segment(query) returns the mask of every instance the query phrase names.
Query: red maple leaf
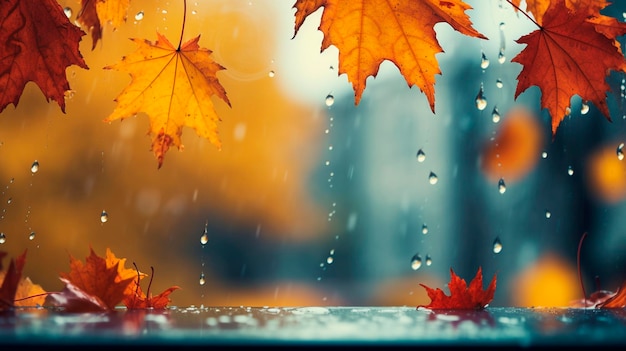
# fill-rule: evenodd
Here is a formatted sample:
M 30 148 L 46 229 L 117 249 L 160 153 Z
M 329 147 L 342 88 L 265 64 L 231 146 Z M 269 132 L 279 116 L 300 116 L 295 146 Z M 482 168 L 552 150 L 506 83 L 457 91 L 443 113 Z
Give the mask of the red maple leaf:
M 8 269 L 0 287 L 0 311 L 12 308 L 14 305 L 15 296 L 19 285 L 23 268 L 25 264 L 26 256 L 26 249 L 24 253 L 17 257 L 17 259 L 11 259 L 9 265 Z M 0 252 L 0 260 L 7 254 L 3 252 Z M 0 263 L 0 265 L 0 271 L 2 268 Z
M 74 65 L 88 69 L 79 51 L 79 42 L 85 33 L 78 27 L 71 23 L 56 0 L 5 0 L 0 3 L 0 112 L 11 103 L 16 106 L 27 82 L 32 81 L 38 85 L 48 101 L 52 99 L 58 103 L 64 113 L 65 111 L 65 92 L 71 89 L 65 73 L 67 66 Z
M 469 287 L 467 287 L 465 280 L 457 276 L 451 268 L 450 270 L 451 278 L 448 287 L 450 291 L 450 296 L 448 296 L 439 288 L 433 289 L 423 284 L 419 284 L 426 289 L 428 295 L 431 301 L 427 306 L 421 305 L 417 307 L 424 307 L 432 310 L 439 309 L 484 309 L 493 299 L 496 287 L 496 274 L 492 279 L 487 289 L 483 291 L 482 284 L 482 271 L 480 266 L 476 275 L 470 283 Z
M 125 297 L 123 302 L 128 309 L 145 309 L 149 308 L 154 309 L 165 309 L 171 301 L 169 295 L 174 291 L 181 287 L 173 286 L 167 289 L 158 295 L 154 296 L 150 293 L 150 290 L 154 273 L 154 268 L 151 266 L 152 273 L 148 287 L 147 293 L 143 293 L 139 284 L 141 277 L 139 273 L 137 278 L 131 285 L 135 290 L 133 294 L 127 294 Z
M 528 45 L 512 61 L 522 64 L 523 68 L 519 75 L 515 98 L 531 86 L 538 86 L 542 92 L 541 106 L 549 111 L 552 118 L 552 132 L 554 136 L 560 123 L 566 117 L 572 96 L 577 95 L 584 101 L 592 102 L 607 119 L 611 121 L 605 93 L 610 89 L 605 79 L 611 70 L 626 72 L 626 61 L 614 38 L 609 37 L 624 31 L 624 27 L 609 26 L 603 29 L 599 28 L 601 24 L 589 21 L 590 5 L 569 9 L 563 0 L 556 0 L 551 2 L 538 29 L 518 39 L 518 43 Z

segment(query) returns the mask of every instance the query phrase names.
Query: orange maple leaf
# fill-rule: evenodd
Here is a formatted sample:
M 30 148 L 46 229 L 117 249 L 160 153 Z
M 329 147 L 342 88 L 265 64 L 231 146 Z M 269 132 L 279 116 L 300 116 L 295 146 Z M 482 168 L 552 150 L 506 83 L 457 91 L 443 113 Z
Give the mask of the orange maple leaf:
M 26 256 L 26 249 L 24 253 L 17 257 L 17 259 L 11 259 L 7 271 L 3 273 L 2 282 L 0 286 L 0 311 L 8 309 L 13 307 L 16 294 L 21 277 L 22 271 L 25 264 Z M 0 252 L 0 270 L 1 268 L 1 260 L 7 253 Z
M 430 304 L 425 306 L 421 305 L 418 307 L 424 307 L 432 310 L 439 309 L 484 309 L 493 299 L 496 287 L 496 274 L 492 279 L 487 289 L 483 291 L 482 284 L 482 271 L 480 266 L 476 275 L 470 283 L 469 287 L 467 287 L 465 280 L 457 276 L 451 268 L 450 270 L 451 278 L 448 287 L 450 291 L 450 296 L 448 296 L 439 288 L 433 289 L 423 284 L 419 284 L 426 289 L 428 295 L 431 300 Z
M 605 0 L 565 0 L 565 3 L 568 8 L 573 10 L 585 5 L 590 11 L 590 15 L 600 15 L 599 11 L 610 4 Z M 541 25 L 543 21 L 543 17 L 553 0 L 526 0 L 526 12 L 531 13 L 535 19 L 536 22 Z M 512 4 L 518 7 L 521 6 L 521 0 L 511 0 Z
M 193 128 L 199 136 L 204 137 L 220 149 L 221 145 L 217 132 L 217 123 L 220 119 L 214 110 L 211 96 L 215 95 L 231 106 L 225 91 L 217 78 L 216 73 L 224 68 L 210 58 L 211 50 L 198 47 L 199 35 L 176 48 L 161 34 L 157 33 L 158 40 L 154 43 L 147 40 L 130 39 L 138 45 L 138 50 L 123 58 L 121 62 L 104 68 L 128 72 L 132 78 L 131 82 L 116 99 L 117 107 L 104 121 L 107 122 L 132 116 L 140 112 L 145 112 L 150 117 L 150 127 L 149 134 L 153 136 L 152 149 L 161 168 L 165 154 L 172 144 L 182 150 L 181 136 L 183 125 Z
M 70 255 L 70 273 L 60 273 L 61 280 L 66 283 L 66 288 L 62 293 L 56 294 L 51 294 L 57 305 L 68 308 L 78 305 L 75 300 L 86 300 L 88 305 L 93 305 L 101 307 L 105 309 L 111 310 L 123 300 L 127 288 L 131 283 L 136 275 L 129 277 L 126 269 L 120 269 L 120 263 L 123 267 L 124 260 L 116 259 L 108 249 L 106 259 L 95 254 L 92 248 L 90 248 L 90 255 L 85 259 L 85 263 L 75 258 Z
M 587 21 L 588 11 L 583 8 L 573 11 L 566 7 L 564 0 L 558 0 L 551 3 L 543 18 L 543 23 L 539 29 L 518 39 L 517 43 L 528 44 L 512 61 L 522 64 L 523 68 L 519 75 L 515 98 L 532 85 L 538 86 L 542 91 L 541 106 L 549 111 L 552 118 L 552 134 L 554 135 L 560 123 L 568 113 L 571 97 L 578 94 L 583 100 L 592 102 L 607 119 L 611 121 L 605 93 L 610 89 L 605 80 L 611 70 L 626 72 L 626 62 L 620 48 L 614 45 L 614 40 L 596 31 L 595 24 Z
M 165 309 L 171 301 L 169 295 L 174 291 L 181 288 L 177 286 L 172 286 L 154 297 L 150 292 L 153 276 L 154 278 L 154 270 L 151 266 L 152 273 L 146 294 L 144 293 L 139 285 L 141 276 L 138 274 L 137 278 L 129 287 L 133 289 L 133 293 L 125 295 L 124 303 L 128 309 L 144 309 L 148 308 L 155 309 Z
M 92 39 L 92 50 L 96 47 L 97 41 L 102 38 L 102 29 L 104 23 L 111 23 L 114 29 L 120 26 L 127 19 L 127 11 L 130 5 L 130 0 L 80 0 L 81 6 L 76 18 L 77 22 L 88 29 L 91 33 Z
M 17 105 L 27 82 L 32 81 L 38 85 L 48 101 L 52 99 L 58 103 L 62 111 L 65 112 L 65 94 L 70 88 L 65 71 L 68 66 L 73 65 L 88 69 L 79 51 L 79 42 L 85 33 L 78 27 L 71 23 L 56 0 L 6 0 L 0 4 L 0 112 L 10 104 Z
M 461 0 L 402 0 L 393 2 L 361 0 L 356 1 L 326 0 L 297 0 L 293 7 L 297 9 L 295 16 L 295 36 L 306 18 L 321 7 L 325 7 L 319 28 L 324 34 L 321 48 L 322 52 L 332 44 L 339 49 L 339 76 L 345 72 L 355 91 L 355 106 L 359 103 L 368 77 L 377 75 L 380 64 L 385 60 L 393 62 L 399 69 L 409 86 L 417 85 L 426 96 L 434 113 L 435 105 L 434 91 L 435 75 L 441 74 L 435 55 L 444 51 L 437 41 L 434 25 L 441 22 L 446 22 L 459 32 L 472 37 L 487 39 L 474 29 L 465 11 L 472 8 Z

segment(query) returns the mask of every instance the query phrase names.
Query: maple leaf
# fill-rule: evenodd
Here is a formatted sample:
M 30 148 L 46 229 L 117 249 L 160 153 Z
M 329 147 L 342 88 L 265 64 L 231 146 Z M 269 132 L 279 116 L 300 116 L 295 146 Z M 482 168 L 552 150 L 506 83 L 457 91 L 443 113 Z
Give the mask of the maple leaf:
M 225 91 L 218 80 L 216 73 L 224 68 L 210 58 L 211 50 L 198 47 L 199 35 L 176 48 L 164 36 L 157 32 L 158 40 L 154 42 L 138 39 L 131 39 L 139 47 L 136 51 L 125 57 L 118 63 L 104 68 L 128 72 L 132 78 L 131 82 L 116 99 L 117 107 L 104 121 L 107 122 L 132 116 L 143 111 L 150 117 L 150 127 L 149 134 L 153 136 L 152 147 L 160 169 L 165 155 L 172 144 L 182 150 L 181 136 L 183 125 L 193 128 L 199 136 L 207 139 L 220 149 L 221 145 L 217 132 L 217 123 L 220 119 L 214 110 L 211 96 L 215 95 L 231 106 Z
M 543 23 L 539 29 L 518 39 L 518 43 L 528 45 L 512 61 L 522 64 L 523 68 L 519 75 L 515 98 L 531 86 L 536 85 L 542 91 L 541 106 L 549 111 L 552 118 L 552 134 L 554 135 L 560 122 L 566 117 L 572 95 L 579 95 L 583 101 L 591 101 L 610 122 L 610 117 L 606 97 L 609 87 L 605 80 L 611 70 L 626 72 L 626 63 L 619 47 L 615 46 L 613 40 L 597 32 L 594 24 L 587 21 L 588 11 L 581 9 L 573 11 L 566 7 L 564 0 L 558 0 L 551 3 L 543 18 Z
M 24 253 L 17 257 L 17 259 L 11 259 L 7 270 L 3 278 L 2 283 L 0 286 L 0 311 L 8 309 L 13 307 L 16 294 L 21 277 L 22 271 L 25 264 L 26 256 L 26 249 Z M 0 261 L 2 258 L 5 254 L 4 254 L 0 256 Z
M 57 102 L 64 113 L 65 111 L 65 92 L 70 90 L 65 71 L 68 66 L 73 65 L 88 69 L 79 51 L 79 43 L 84 33 L 81 29 L 70 22 L 60 5 L 54 0 L 4 0 L 0 4 L 0 112 L 11 103 L 16 107 L 27 82 L 32 81 L 38 85 L 48 101 L 53 100 Z
M 294 38 L 306 18 L 321 7 L 324 8 L 319 28 L 324 34 L 321 51 L 333 45 L 339 49 L 339 76 L 345 72 L 355 91 L 355 105 L 358 105 L 366 85 L 366 79 L 370 76 L 376 76 L 380 65 L 384 60 L 389 60 L 397 66 L 409 86 L 417 85 L 426 96 L 433 112 L 435 104 L 434 91 L 435 75 L 441 74 L 435 55 L 444 51 L 437 41 L 434 25 L 444 21 L 461 33 L 473 37 L 487 39 L 472 27 L 472 23 L 464 12 L 472 8 L 461 0 L 402 0 L 393 2 L 364 0 L 354 1 L 328 0 L 297 0 L 293 7 L 296 8 Z
M 66 283 L 66 289 L 60 294 L 52 294 L 51 297 L 55 300 L 57 305 L 72 309 L 77 305 L 82 306 L 77 300 L 86 300 L 88 306 L 103 306 L 110 311 L 123 300 L 128 285 L 133 281 L 134 277 L 126 278 L 127 273 L 124 269 L 120 275 L 120 262 L 123 266 L 123 261 L 110 256 L 109 265 L 106 259 L 95 254 L 92 248 L 90 248 L 90 255 L 85 259 L 85 263 L 75 258 L 70 255 L 70 273 L 60 273 L 62 281 Z M 70 287 L 67 283 L 71 283 Z
M 15 260 L 11 260 L 9 269 L 6 272 L 2 270 L 2 258 L 7 254 L 4 252 L 0 252 L 0 310 L 10 307 L 17 306 L 29 306 L 44 305 L 46 291 L 40 285 L 32 283 L 29 277 L 21 277 L 21 272 L 25 263 L 26 251 Z
M 148 308 L 157 309 L 165 309 L 171 301 L 169 295 L 174 291 L 181 288 L 177 286 L 172 286 L 156 296 L 152 296 L 150 289 L 154 275 L 154 268 L 151 266 L 152 273 L 148 287 L 147 294 L 142 292 L 140 285 L 141 274 L 137 269 L 137 279 L 129 286 L 134 290 L 132 294 L 127 294 L 124 299 L 124 303 L 128 309 L 144 309 Z
M 88 29 L 91 33 L 92 39 L 92 50 L 94 49 L 97 43 L 102 37 L 102 24 L 107 23 L 111 23 L 114 29 L 121 25 L 126 19 L 127 10 L 130 5 L 130 0 L 80 0 L 81 6 L 76 18 L 77 22 Z
M 496 274 L 492 279 L 487 289 L 483 291 L 482 282 L 482 271 L 480 266 L 476 275 L 470 283 L 469 288 L 466 284 L 465 280 L 457 276 L 451 268 L 450 270 L 451 278 L 448 287 L 450 291 L 450 296 L 448 296 L 439 288 L 433 289 L 423 284 L 419 284 L 426 289 L 428 295 L 431 300 L 430 304 L 425 306 L 421 305 L 418 307 L 424 307 L 432 310 L 439 309 L 484 309 L 493 299 L 496 287 Z
M 577 9 L 583 6 L 589 9 L 589 15 L 600 15 L 599 11 L 610 4 L 605 0 L 564 0 L 568 9 Z M 543 16 L 553 1 L 549 0 L 526 0 L 526 12 L 532 13 L 537 23 L 541 25 L 543 21 Z M 511 3 L 518 8 L 521 6 L 521 0 L 511 0 Z

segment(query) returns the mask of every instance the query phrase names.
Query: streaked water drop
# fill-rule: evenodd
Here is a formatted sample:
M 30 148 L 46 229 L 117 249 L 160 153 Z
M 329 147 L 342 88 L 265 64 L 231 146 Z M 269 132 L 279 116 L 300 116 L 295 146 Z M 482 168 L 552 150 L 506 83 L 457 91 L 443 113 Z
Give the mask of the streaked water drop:
M 624 143 L 619 143 L 621 144 L 617 147 L 616 152 L 618 160 L 620 160 L 620 161 L 624 159 L 624 152 L 623 154 Z
M 487 100 L 485 96 L 484 95 L 483 86 L 481 85 L 480 89 L 477 95 L 475 100 L 476 106 L 478 110 L 484 110 L 487 106 Z
M 505 53 L 504 55 L 504 50 L 505 49 L 501 48 L 498 55 L 498 61 L 501 65 L 502 64 L 505 62 L 506 58 Z
M 275 76 L 275 71 L 271 70 L 272 71 L 269 71 L 268 75 L 271 79 L 272 78 Z
M 506 185 L 503 178 L 500 178 L 498 182 L 498 190 L 500 194 L 504 194 L 506 191 Z
M 429 175 L 429 182 L 432 186 L 433 185 L 437 184 L 438 180 L 438 176 L 433 172 L 431 171 Z
M 546 210 L 545 213 L 545 218 L 547 219 L 551 218 L 551 212 L 548 210 Z
M 104 209 L 101 213 L 100 221 L 103 223 L 106 223 L 108 220 L 108 214 Z
M 71 18 L 73 12 L 71 8 L 69 7 L 65 7 L 63 11 L 67 18 Z
M 4 244 L 6 241 L 6 235 L 2 232 L 0 232 L 0 244 Z
M 571 165 L 569 167 L 568 165 L 567 173 L 570 177 L 571 176 L 574 174 L 574 171 Z
M 417 270 L 421 267 L 422 263 L 422 260 L 420 255 L 418 254 L 416 254 L 412 257 L 411 262 L 411 267 L 413 270 Z
M 430 255 L 426 255 L 425 262 L 427 266 L 431 266 L 432 264 L 432 259 Z
M 584 115 L 588 113 L 590 108 L 588 104 L 583 102 L 581 106 L 581 114 Z
M 416 155 L 417 161 L 420 162 L 420 163 L 425 161 L 426 157 L 426 156 L 423 150 L 421 149 L 419 149 Z
M 32 173 L 34 173 L 38 172 L 39 168 L 39 163 L 36 159 L 32 164 L 30 169 Z
M 35 239 L 36 234 L 34 231 L 30 233 L 28 238 L 30 239 L 28 240 L 32 240 L 31 241 Z
M 501 116 L 497 107 L 493 107 L 495 108 L 492 111 L 492 119 L 493 123 L 498 123 L 500 121 L 501 117 Z
M 506 27 L 505 22 L 501 22 L 499 25 L 499 27 L 500 31 L 504 31 L 504 30 Z
M 499 238 L 500 237 L 496 237 L 496 238 L 493 243 L 493 252 L 496 254 L 500 253 L 502 251 L 503 247 L 503 246 Z
M 201 286 L 206 284 L 206 281 L 204 273 L 201 273 L 199 279 L 199 283 Z
M 206 245 L 207 244 L 209 239 L 208 236 L 208 232 L 206 226 L 203 232 L 203 233 L 200 238 L 200 241 L 202 245 Z
M 144 17 L 144 13 L 143 11 L 139 11 L 135 16 L 135 20 L 139 21 L 143 19 Z
M 422 227 L 421 231 L 423 235 L 424 235 L 428 234 L 429 230 L 428 226 L 424 223 L 422 226 Z
M 325 102 L 326 106 L 331 107 L 334 103 L 334 96 L 330 94 L 328 94 L 325 99 Z
M 490 63 L 486 56 L 484 52 L 483 51 L 481 58 L 481 62 L 480 66 L 483 70 L 484 69 L 488 68 Z
M 502 87 L 503 89 L 503 81 L 501 79 L 497 79 L 496 82 L 496 87 L 501 89 Z

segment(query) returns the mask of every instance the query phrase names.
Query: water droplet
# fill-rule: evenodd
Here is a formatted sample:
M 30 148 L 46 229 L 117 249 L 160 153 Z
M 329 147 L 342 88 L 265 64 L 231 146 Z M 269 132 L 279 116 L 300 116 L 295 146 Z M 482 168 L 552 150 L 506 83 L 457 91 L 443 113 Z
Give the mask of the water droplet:
M 482 54 L 480 67 L 483 69 L 489 68 L 488 67 L 490 63 L 486 56 L 484 52 Z
M 200 236 L 200 241 L 202 245 L 206 245 L 208 242 L 208 234 L 206 230 L 205 228 L 205 230 L 201 237 Z
M 199 283 L 201 286 L 206 284 L 206 281 L 204 273 L 201 273 L 199 279 Z
M 499 112 L 497 108 L 498 107 L 494 107 L 494 108 L 492 112 L 492 119 L 493 123 L 498 123 L 500 121 L 501 117 Z
M 197 13 L 197 11 L 196 10 L 192 10 L 191 13 L 192 15 L 196 15 Z
M 496 254 L 500 253 L 502 251 L 503 247 L 503 246 L 499 238 L 500 237 L 496 237 L 496 238 L 493 243 L 493 252 Z
M 548 210 L 546 210 L 545 213 L 545 218 L 547 219 L 551 218 L 551 212 Z
M 567 172 L 569 176 L 572 176 L 574 173 L 574 171 L 571 165 L 569 166 L 568 167 Z
M 139 21 L 143 19 L 144 17 L 144 13 L 143 11 L 139 11 L 135 16 L 135 20 Z
M 325 99 L 325 102 L 326 106 L 330 107 L 331 106 L 334 104 L 334 96 L 330 94 L 328 94 Z
M 498 58 L 498 62 L 501 64 L 505 63 L 506 57 L 504 53 L 504 48 L 501 48 L 499 51 Z
M 544 160 L 545 159 L 548 157 L 548 153 L 545 151 L 543 151 L 541 156 Z
M 504 194 L 506 191 L 506 185 L 503 178 L 500 178 L 499 182 L 498 180 L 498 190 L 500 194 Z
M 2 232 L 0 232 L 0 244 L 4 244 L 6 241 L 6 235 Z
M 503 88 L 503 81 L 501 79 L 497 79 L 496 82 L 496 87 L 499 88 Z
M 31 241 L 35 239 L 36 234 L 35 232 L 31 232 L 28 238 L 30 239 L 28 240 L 32 240 Z
M 416 155 L 417 161 L 420 162 L 424 162 L 426 158 L 426 156 L 422 149 L 419 149 Z
M 487 101 L 485 97 L 484 96 L 483 86 L 481 85 L 480 89 L 477 95 L 475 100 L 476 106 L 478 109 L 479 110 L 483 110 L 485 109 L 487 105 Z
M 617 148 L 616 152 L 618 160 L 620 160 L 620 161 L 624 159 L 624 152 L 623 154 L 624 143 L 621 143 Z
M 31 172 L 34 173 L 38 172 L 39 168 L 39 162 L 36 160 L 32 163 L 31 168 Z
M 165 9 L 164 9 L 160 12 L 163 14 L 167 14 L 169 12 Z
M 429 230 L 427 225 L 425 223 L 422 225 L 422 229 L 421 231 L 423 235 L 424 235 L 428 234 Z
M 268 75 L 271 79 L 272 78 L 275 76 L 275 71 L 271 70 L 272 71 L 269 71 Z
M 108 221 L 108 214 L 104 209 L 101 213 L 101 215 L 100 219 L 102 223 L 104 223 Z
M 11 204 L 12 202 L 12 198 L 11 197 L 7 199 L 7 204 Z
M 432 186 L 433 185 L 437 184 L 438 180 L 438 179 L 437 175 L 433 172 L 431 171 L 429 175 L 429 182 Z
M 64 10 L 64 14 L 65 14 L 67 18 L 71 18 L 72 14 L 72 9 L 69 7 L 65 7 Z
M 584 115 L 588 113 L 590 108 L 588 104 L 583 102 L 581 106 L 581 114 Z
M 502 22 L 499 24 L 499 28 L 502 32 L 506 27 L 506 26 L 504 22 Z
M 420 255 L 418 254 L 416 254 L 412 257 L 411 262 L 411 267 L 413 270 L 417 270 L 421 267 L 422 263 L 422 260 Z
M 430 255 L 426 255 L 425 262 L 427 266 L 431 266 L 432 264 L 432 259 Z
M 332 264 L 334 262 L 334 258 L 331 256 L 327 257 L 327 261 L 326 259 L 327 264 Z

